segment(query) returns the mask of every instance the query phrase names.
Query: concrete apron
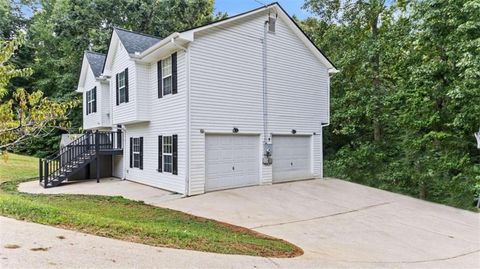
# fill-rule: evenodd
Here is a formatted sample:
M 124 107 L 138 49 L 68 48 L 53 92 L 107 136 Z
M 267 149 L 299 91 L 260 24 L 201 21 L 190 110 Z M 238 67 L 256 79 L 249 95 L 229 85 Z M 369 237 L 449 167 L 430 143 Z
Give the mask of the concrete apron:
M 126 181 L 112 180 L 86 187 L 64 186 L 58 188 L 44 189 L 35 186 L 31 183 L 23 183 L 20 187 L 20 191 L 50 193 L 80 193 L 110 195 L 119 195 L 129 199 L 142 200 L 150 204 L 175 209 L 196 215 L 250 228 L 259 232 L 284 239 L 297 245 L 306 252 L 303 256 L 291 259 L 267 259 L 280 265 L 289 267 L 294 266 L 316 267 L 320 265 L 331 267 L 387 267 L 476 268 L 480 267 L 480 221 L 479 214 L 440 205 L 335 179 L 303 181 L 265 186 L 260 186 L 219 191 L 182 199 L 165 191 Z M 223 257 L 231 257 L 231 255 L 219 255 Z

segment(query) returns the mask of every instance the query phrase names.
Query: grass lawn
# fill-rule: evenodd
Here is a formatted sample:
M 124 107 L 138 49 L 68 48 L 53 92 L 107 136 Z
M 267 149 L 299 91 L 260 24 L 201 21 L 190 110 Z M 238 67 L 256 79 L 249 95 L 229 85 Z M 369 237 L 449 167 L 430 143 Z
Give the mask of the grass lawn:
M 10 154 L 7 162 L 0 159 L 0 214 L 9 217 L 107 237 L 157 246 L 196 250 L 229 254 L 237 254 L 272 257 L 291 257 L 301 255 L 303 250 L 288 242 L 257 233 L 248 229 L 194 216 L 177 211 L 147 205 L 141 202 L 133 201 L 119 197 L 80 195 L 42 195 L 21 193 L 17 191 L 17 185 L 21 182 L 37 176 L 38 159 L 34 158 Z

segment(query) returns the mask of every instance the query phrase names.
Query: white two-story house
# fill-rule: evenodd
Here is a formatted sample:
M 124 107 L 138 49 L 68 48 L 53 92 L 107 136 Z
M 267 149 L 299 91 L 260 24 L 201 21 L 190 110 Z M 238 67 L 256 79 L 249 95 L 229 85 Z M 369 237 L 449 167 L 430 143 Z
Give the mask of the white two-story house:
M 164 39 L 117 28 L 113 29 L 107 55 L 85 52 L 77 91 L 83 94 L 83 127 L 87 130 L 106 130 L 122 132 L 123 154 L 115 155 L 100 168 L 113 176 L 188 195 L 194 195 L 215 190 L 323 177 L 322 162 L 322 128 L 329 124 L 329 105 L 330 75 L 337 70 L 330 60 L 316 47 L 279 5 L 275 3 L 232 17 L 182 32 L 175 32 Z

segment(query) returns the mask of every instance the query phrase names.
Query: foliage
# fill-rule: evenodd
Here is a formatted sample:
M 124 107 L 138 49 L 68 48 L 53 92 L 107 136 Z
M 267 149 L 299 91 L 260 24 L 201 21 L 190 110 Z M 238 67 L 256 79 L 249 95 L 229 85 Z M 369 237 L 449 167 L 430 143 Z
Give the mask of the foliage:
M 4 182 L 0 187 L 0 214 L 5 216 L 84 232 L 97 235 L 156 246 L 169 247 L 221 253 L 273 257 L 290 257 L 302 254 L 302 250 L 287 242 L 257 233 L 248 229 L 194 216 L 178 211 L 148 205 L 141 202 L 133 201 L 118 197 L 79 195 L 44 195 L 21 193 L 17 191 L 17 184 L 37 174 L 37 159 L 9 153 L 10 160 L 5 163 L 0 160 L 0 182 Z M 17 175 L 15 179 L 10 175 Z
M 13 55 L 24 42 L 24 38 L 23 34 L 21 34 L 13 40 L 7 41 L 0 41 L 0 98 L 7 94 L 7 90 L 6 88 L 10 80 L 15 77 L 22 77 L 29 76 L 33 73 L 31 68 L 25 68 L 19 69 L 15 66 L 9 62 Z
M 342 70 L 332 78 L 331 124 L 326 133 L 326 164 L 325 171 L 331 175 L 429 200 L 464 208 L 472 208 L 474 197 L 480 196 L 480 152 L 476 149 L 473 134 L 480 124 L 480 24 L 478 18 L 480 7 L 478 0 L 457 1 L 449 0 L 385 1 L 375 0 L 307 0 L 304 6 L 318 16 L 301 22 L 305 29 Z
M 1 153 L 30 137 L 38 137 L 52 130 L 52 128 L 64 127 L 68 127 L 67 112 L 77 104 L 79 100 L 66 102 L 57 102 L 44 97 L 42 92 L 38 90 L 30 93 L 20 87 L 12 93 L 12 98 L 8 99 L 0 104 L 0 153 Z M 29 76 L 32 72 L 30 68 L 18 69 L 8 62 L 21 43 L 22 38 L 21 36 L 11 41 L 0 42 L 0 94 L 6 95 L 7 91 L 5 87 L 11 78 L 19 76 Z
M 214 14 L 213 0 L 119 0 L 115 1 L 105 0 L 78 1 L 72 0 L 22 0 L 16 1 L 0 0 L 6 2 L 0 5 L 0 15 L 4 14 L 8 15 L 0 19 L 0 25 L 8 25 L 12 29 L 25 29 L 27 33 L 26 45 L 10 62 L 15 62 L 17 66 L 33 69 L 33 75 L 28 78 L 16 78 L 11 81 L 11 88 L 23 88 L 30 93 L 40 88 L 47 97 L 67 102 L 78 97 L 75 91 L 78 80 L 84 50 L 91 48 L 95 51 L 106 53 L 113 25 L 131 30 L 164 37 L 174 32 L 197 26 L 225 16 L 225 14 Z M 55 141 L 56 133 L 38 139 L 39 143 L 35 143 L 35 154 L 39 156 L 52 150 L 52 145 L 49 141 Z M 70 113 L 72 129 L 79 129 L 82 125 L 82 110 L 78 107 Z M 18 10 L 28 9 L 33 11 L 32 17 L 27 17 Z M 33 149 L 22 145 L 15 150 L 22 150 L 25 154 Z

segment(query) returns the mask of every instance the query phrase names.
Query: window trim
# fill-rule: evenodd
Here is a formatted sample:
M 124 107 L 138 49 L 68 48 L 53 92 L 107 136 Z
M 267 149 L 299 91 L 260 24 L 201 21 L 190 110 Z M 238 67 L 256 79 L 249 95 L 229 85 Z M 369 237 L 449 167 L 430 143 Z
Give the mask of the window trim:
M 173 94 L 173 66 L 172 55 L 169 55 L 169 56 L 161 60 L 161 70 L 162 90 L 162 95 L 164 96 Z M 170 70 L 169 75 L 166 75 L 164 71 L 164 64 L 165 64 L 168 59 L 170 63 Z M 170 78 L 168 77 L 172 78 L 170 80 L 170 92 L 168 93 L 165 92 L 165 85 L 166 87 L 165 79 Z
M 90 101 L 90 90 L 89 90 L 87 91 L 86 92 L 86 115 L 89 115 L 90 113 L 90 109 L 89 111 L 90 107 L 89 105 Z
M 87 91 L 86 94 L 87 103 L 86 114 L 87 115 L 94 113 L 96 113 L 93 108 L 94 108 L 94 104 L 96 100 L 96 95 L 95 93 L 95 98 L 93 98 L 93 92 L 95 88 L 95 87 L 90 90 Z
M 141 148 L 140 137 L 134 137 L 132 140 L 132 168 L 136 168 L 140 169 L 141 163 L 140 165 L 141 159 Z M 136 154 L 138 159 L 137 162 L 138 166 L 136 166 L 136 161 L 135 163 L 136 158 Z M 138 151 L 136 151 L 136 146 L 138 147 Z M 139 143 L 138 144 L 138 145 L 135 144 Z
M 118 73 L 118 96 L 119 104 L 126 103 L 127 103 L 127 99 L 126 94 L 127 94 L 126 87 L 127 89 L 126 74 L 126 70 L 124 70 Z M 123 74 L 123 84 L 122 88 L 120 85 L 122 80 L 121 77 Z M 124 94 L 123 98 L 123 102 L 122 99 L 122 89 Z
M 162 171 L 164 172 L 173 174 L 173 135 L 168 135 L 170 136 L 162 136 Z M 166 147 L 170 147 L 170 152 L 166 152 L 165 149 Z M 170 162 L 168 163 L 167 164 L 166 157 L 170 157 Z M 169 140 L 169 143 L 166 143 L 166 140 Z M 169 170 L 167 169 L 167 165 L 169 165 Z

